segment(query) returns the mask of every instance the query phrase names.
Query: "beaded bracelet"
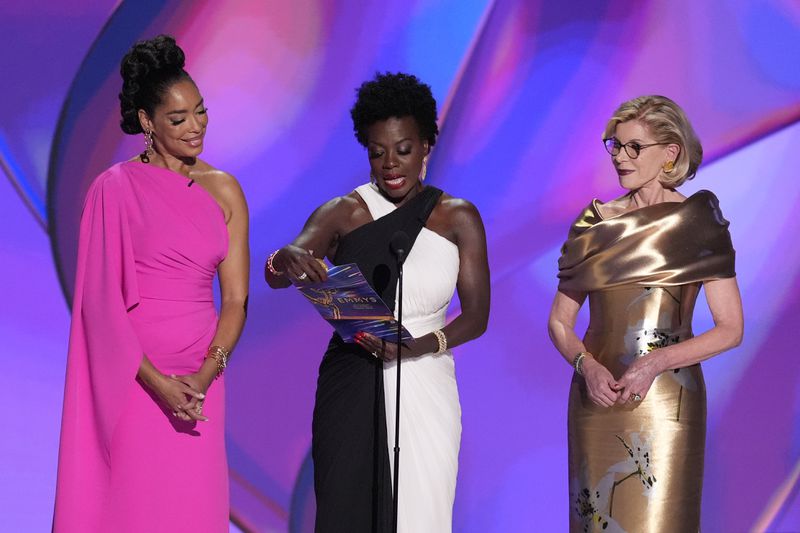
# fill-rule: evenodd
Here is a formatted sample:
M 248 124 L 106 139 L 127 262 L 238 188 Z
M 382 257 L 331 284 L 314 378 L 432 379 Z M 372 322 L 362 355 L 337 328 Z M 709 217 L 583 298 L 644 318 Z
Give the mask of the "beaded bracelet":
M 438 350 L 434 354 L 441 354 L 447 350 L 447 340 L 446 336 L 442 330 L 434 330 L 433 333 L 436 336 L 438 344 Z
M 269 272 L 276 276 L 283 276 L 286 271 L 279 271 L 275 269 L 273 263 L 274 259 L 281 249 L 279 248 L 270 254 L 267 261 L 266 266 Z
M 583 362 L 586 356 L 591 355 L 587 352 L 582 351 L 577 354 L 573 360 L 572 365 L 578 375 L 583 376 Z
M 227 363 L 231 352 L 222 346 L 214 345 L 208 348 L 205 358 L 210 358 L 214 359 L 217 365 L 217 378 L 221 376 L 227 366 Z

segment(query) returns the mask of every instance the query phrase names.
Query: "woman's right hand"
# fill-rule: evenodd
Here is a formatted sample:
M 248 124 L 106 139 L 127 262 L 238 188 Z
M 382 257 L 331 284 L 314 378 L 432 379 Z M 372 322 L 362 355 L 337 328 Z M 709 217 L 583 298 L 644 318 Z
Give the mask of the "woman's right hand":
M 606 407 L 610 407 L 614 405 L 618 399 L 620 394 L 619 390 L 620 386 L 606 367 L 590 356 L 587 356 L 583 364 L 582 369 L 587 388 L 588 395 L 591 401 L 599 406 Z
M 291 244 L 281 248 L 273 259 L 273 266 L 276 270 L 281 271 L 292 280 L 297 280 L 303 282 L 318 283 L 327 280 L 327 269 L 323 261 L 313 256 L 313 250 L 307 250 Z
M 176 418 L 186 421 L 206 421 L 207 417 L 203 416 L 194 409 L 188 409 L 190 402 L 190 398 L 201 400 L 205 398 L 204 394 L 174 377 L 163 375 L 156 382 L 152 388 L 167 408 Z

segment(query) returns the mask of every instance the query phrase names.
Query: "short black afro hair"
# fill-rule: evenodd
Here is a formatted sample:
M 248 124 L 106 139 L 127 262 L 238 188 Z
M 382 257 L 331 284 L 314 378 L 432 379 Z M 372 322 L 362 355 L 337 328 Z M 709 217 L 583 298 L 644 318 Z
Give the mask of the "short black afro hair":
M 387 72 L 383 74 L 377 73 L 374 79 L 363 83 L 357 90 L 357 99 L 351 111 L 355 135 L 359 143 L 366 147 L 368 143 L 367 129 L 376 122 L 386 120 L 392 117 L 401 118 L 410 116 L 414 118 L 418 126 L 421 138 L 431 146 L 435 145 L 438 132 L 436 103 L 429 86 L 421 82 L 415 75 Z

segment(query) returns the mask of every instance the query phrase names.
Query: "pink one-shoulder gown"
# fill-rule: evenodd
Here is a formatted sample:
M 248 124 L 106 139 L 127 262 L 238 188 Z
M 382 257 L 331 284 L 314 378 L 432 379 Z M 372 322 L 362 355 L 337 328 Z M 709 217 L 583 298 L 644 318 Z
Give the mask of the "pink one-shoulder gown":
M 88 191 L 82 217 L 62 421 L 54 521 L 54 532 L 228 532 L 229 498 L 224 433 L 224 378 L 212 382 L 203 405 L 208 422 L 189 423 L 177 420 L 136 377 L 144 354 L 163 374 L 197 372 L 214 335 L 218 319 L 213 300 L 213 278 L 228 249 L 228 234 L 222 209 L 205 189 L 172 171 L 137 162 L 126 162 L 113 166 L 98 177 Z

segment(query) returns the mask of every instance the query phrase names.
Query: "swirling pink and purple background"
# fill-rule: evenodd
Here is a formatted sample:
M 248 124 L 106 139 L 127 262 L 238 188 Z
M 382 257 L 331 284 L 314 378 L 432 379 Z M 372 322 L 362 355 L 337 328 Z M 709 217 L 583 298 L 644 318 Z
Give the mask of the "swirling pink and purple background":
M 477 204 L 487 224 L 492 275 L 493 309 L 488 333 L 456 351 L 464 424 L 454 530 L 469 533 L 563 531 L 567 524 L 566 397 L 570 371 L 548 342 L 545 324 L 556 282 L 556 260 L 570 220 L 593 196 L 608 200 L 620 191 L 599 137 L 608 116 L 621 101 L 647 92 L 669 95 L 686 109 L 703 141 L 707 160 L 684 194 L 704 187 L 715 191 L 731 224 L 747 321 L 744 345 L 704 364 L 710 397 L 703 514 L 704 531 L 800 531 L 800 360 L 797 343 L 800 309 L 800 183 L 795 156 L 800 148 L 800 4 L 791 0 L 628 1 L 442 0 L 355 2 L 342 0 L 252 1 L 53 1 L 4 3 L 1 7 L 0 162 L 7 179 L 0 181 L 3 286 L 0 383 L 0 514 L 7 531 L 48 531 L 52 506 L 68 324 L 76 232 L 82 198 L 90 180 L 104 168 L 141 150 L 141 138 L 125 137 L 118 128 L 118 61 L 133 41 L 163 32 L 174 34 L 188 54 L 188 68 L 206 97 L 211 119 L 204 158 L 239 177 L 252 212 L 252 284 L 248 325 L 228 374 L 228 446 L 232 480 L 233 528 L 256 531 L 312 531 L 313 501 L 308 453 L 316 370 L 330 331 L 295 292 L 271 292 L 261 280 L 262 259 L 294 236 L 313 207 L 367 180 L 367 157 L 352 136 L 349 112 L 355 87 L 378 71 L 411 71 L 430 84 L 441 108 L 441 133 L 428 174 L 431 183 Z M 709 328 L 712 319 L 701 304 L 694 330 Z

